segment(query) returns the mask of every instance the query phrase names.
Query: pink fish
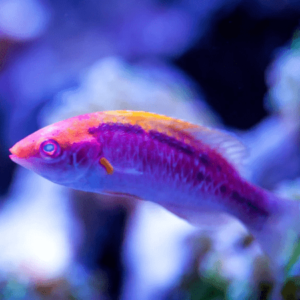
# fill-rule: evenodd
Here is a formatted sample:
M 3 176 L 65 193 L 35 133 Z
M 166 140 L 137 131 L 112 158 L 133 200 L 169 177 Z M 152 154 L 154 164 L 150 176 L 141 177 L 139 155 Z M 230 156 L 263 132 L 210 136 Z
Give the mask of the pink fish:
M 119 193 L 155 202 L 193 223 L 201 221 L 204 214 L 215 213 L 214 223 L 219 223 L 218 214 L 228 214 L 240 220 L 257 239 L 262 248 L 276 266 L 282 267 L 299 231 L 299 206 L 297 202 L 282 199 L 244 180 L 237 169 L 238 161 L 243 152 L 243 146 L 233 137 L 223 132 L 164 116 L 145 112 L 121 111 L 110 111 L 93 113 L 74 117 L 43 128 L 23 139 L 11 148 L 11 159 L 21 165 L 56 183 L 76 189 L 100 193 Z

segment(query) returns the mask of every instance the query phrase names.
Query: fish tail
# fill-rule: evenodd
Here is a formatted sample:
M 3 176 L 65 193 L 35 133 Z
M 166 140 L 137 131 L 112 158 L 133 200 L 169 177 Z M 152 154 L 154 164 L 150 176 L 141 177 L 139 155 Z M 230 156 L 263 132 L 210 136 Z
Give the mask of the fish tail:
M 266 222 L 266 224 L 259 230 L 252 232 L 262 249 L 269 258 L 270 262 L 270 268 L 274 276 L 274 285 L 271 299 L 282 299 L 281 290 L 287 275 L 286 272 L 286 268 L 291 258 L 296 253 L 293 253 L 296 245 L 298 244 L 300 235 L 300 202 L 281 198 L 273 194 L 269 194 L 270 200 L 276 209 Z

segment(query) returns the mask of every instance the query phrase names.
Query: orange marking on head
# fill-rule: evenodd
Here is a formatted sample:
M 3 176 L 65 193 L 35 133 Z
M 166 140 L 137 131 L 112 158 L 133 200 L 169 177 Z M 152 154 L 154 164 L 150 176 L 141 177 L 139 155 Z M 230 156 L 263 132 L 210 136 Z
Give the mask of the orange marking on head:
M 75 117 L 65 120 L 56 123 L 45 127 L 37 131 L 23 139 L 17 143 L 11 148 L 11 152 L 16 155 L 20 158 L 25 158 L 25 159 L 38 154 L 39 150 L 40 144 L 47 139 L 54 139 L 58 142 L 62 149 L 66 149 L 70 145 L 74 143 L 83 141 L 84 140 L 88 140 L 93 138 L 88 133 L 88 128 L 98 126 L 101 121 L 101 117 L 102 113 L 93 113 Z
M 114 171 L 114 169 L 113 167 L 110 163 L 106 158 L 102 157 L 100 160 L 100 164 L 103 165 L 109 175 L 112 175 Z

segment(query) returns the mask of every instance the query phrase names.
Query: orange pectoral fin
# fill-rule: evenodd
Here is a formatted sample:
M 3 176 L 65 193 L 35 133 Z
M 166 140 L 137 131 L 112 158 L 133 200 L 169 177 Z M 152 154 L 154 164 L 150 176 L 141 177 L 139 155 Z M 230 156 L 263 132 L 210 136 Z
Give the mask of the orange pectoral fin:
M 112 175 L 114 171 L 114 169 L 112 165 L 110 163 L 106 158 L 102 157 L 99 162 L 100 162 L 100 163 L 106 170 L 107 174 Z

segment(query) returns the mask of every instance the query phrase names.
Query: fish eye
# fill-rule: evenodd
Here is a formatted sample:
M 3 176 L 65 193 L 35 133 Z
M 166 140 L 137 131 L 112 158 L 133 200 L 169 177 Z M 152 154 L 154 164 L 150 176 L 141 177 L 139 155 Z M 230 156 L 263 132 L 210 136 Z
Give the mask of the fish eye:
M 55 148 L 55 147 L 52 143 L 48 143 L 43 146 L 43 150 L 46 152 L 52 152 Z
M 58 157 L 61 153 L 61 149 L 58 143 L 54 140 L 50 139 L 51 140 L 47 140 L 41 143 L 40 148 L 40 152 L 43 158 L 54 158 Z

